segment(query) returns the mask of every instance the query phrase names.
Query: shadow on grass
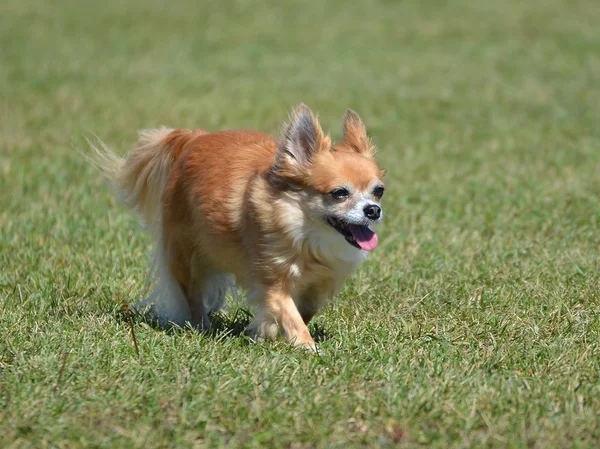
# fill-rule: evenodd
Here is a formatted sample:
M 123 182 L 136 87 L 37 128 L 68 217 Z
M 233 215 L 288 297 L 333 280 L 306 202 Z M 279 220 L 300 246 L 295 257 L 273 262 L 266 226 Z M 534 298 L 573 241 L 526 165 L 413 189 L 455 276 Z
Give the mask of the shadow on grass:
M 238 338 L 248 336 L 247 328 L 254 316 L 248 310 L 241 308 L 237 308 L 229 313 L 221 312 L 210 315 L 210 319 L 211 325 L 209 330 L 204 331 L 200 331 L 190 326 L 186 327 L 182 327 L 175 325 L 171 325 L 165 326 L 155 319 L 151 312 L 143 313 L 137 311 L 126 305 L 123 305 L 117 315 L 117 319 L 134 325 L 145 323 L 157 331 L 173 334 L 181 332 L 201 332 L 210 337 L 219 340 L 225 338 Z M 314 322 L 309 325 L 309 329 L 316 343 L 321 343 L 329 339 L 330 335 L 325 328 Z

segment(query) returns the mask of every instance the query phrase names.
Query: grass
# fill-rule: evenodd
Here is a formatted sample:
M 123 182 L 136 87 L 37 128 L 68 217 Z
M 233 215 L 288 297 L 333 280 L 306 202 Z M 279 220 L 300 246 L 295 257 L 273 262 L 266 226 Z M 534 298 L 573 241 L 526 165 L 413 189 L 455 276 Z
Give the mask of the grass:
M 600 56 L 600 11 L 595 0 L 455 1 L 283 2 L 268 1 L 174 2 L 168 7 L 158 0 L 108 1 L 102 2 L 6 0 L 0 6 L 0 398 L 0 446 L 10 448 L 45 447 L 266 447 L 285 448 L 386 447 L 591 448 L 600 446 Z M 72 146 L 83 147 L 84 137 L 93 132 L 122 153 L 135 139 L 135 130 L 162 125 L 216 129 L 244 127 L 276 133 L 293 105 L 307 102 L 337 138 L 346 107 L 356 108 L 367 124 L 388 174 L 381 245 L 314 325 L 323 353 L 317 357 L 278 343 L 252 346 L 241 334 L 247 313 L 235 303 L 219 318 L 219 333 L 161 332 L 136 319 L 133 323 L 140 355 L 135 353 L 129 321 L 120 306 L 143 295 L 149 239 Z

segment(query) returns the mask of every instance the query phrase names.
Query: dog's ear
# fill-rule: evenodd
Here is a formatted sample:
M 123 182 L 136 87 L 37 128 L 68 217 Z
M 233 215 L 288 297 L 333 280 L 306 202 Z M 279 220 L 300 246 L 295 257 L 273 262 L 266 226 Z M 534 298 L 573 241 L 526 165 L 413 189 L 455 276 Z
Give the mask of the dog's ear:
M 292 116 L 290 122 L 286 129 L 284 137 L 284 146 L 283 150 L 299 164 L 303 166 L 309 165 L 314 155 L 318 152 L 329 149 L 330 143 L 329 139 L 325 137 L 317 119 L 306 105 L 302 104 L 296 108 Z
M 317 119 L 306 105 L 302 104 L 296 108 L 291 117 L 290 122 L 284 133 L 284 137 L 279 149 L 276 162 L 271 171 L 278 176 L 286 178 L 302 183 L 309 177 L 312 160 L 316 154 L 320 152 L 329 151 L 331 146 L 331 140 L 329 136 L 325 136 Z
M 373 157 L 375 153 L 375 149 L 367 135 L 366 127 L 356 112 L 349 108 L 344 117 L 343 130 L 344 139 L 343 146 L 353 151 L 368 157 Z

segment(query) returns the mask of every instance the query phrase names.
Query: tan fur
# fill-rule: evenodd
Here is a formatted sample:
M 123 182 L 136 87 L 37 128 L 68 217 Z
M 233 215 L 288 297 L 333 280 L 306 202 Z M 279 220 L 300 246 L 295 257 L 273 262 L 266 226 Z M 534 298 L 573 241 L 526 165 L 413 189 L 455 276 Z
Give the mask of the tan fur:
M 95 160 L 120 191 L 126 204 L 140 211 L 149 227 L 157 234 L 160 263 L 169 286 L 163 294 L 185 298 L 185 306 L 177 304 L 177 312 L 169 313 L 173 298 L 163 299 L 163 319 L 182 325 L 187 321 L 200 329 L 209 326 L 208 312 L 220 306 L 227 278 L 234 276 L 237 283 L 250 289 L 249 300 L 257 305 L 257 311 L 251 327 L 257 338 L 274 338 L 279 331 L 293 344 L 315 348 L 306 325 L 332 295 L 339 291 L 345 280 L 365 257 L 367 252 L 352 247 L 326 223 L 322 215 L 330 211 L 342 213 L 356 202 L 352 198 L 342 205 L 332 200 L 329 192 L 342 184 L 351 186 L 364 198 L 383 175 L 373 157 L 375 151 L 357 114 L 349 110 L 344 121 L 344 141 L 332 148 L 329 137 L 325 136 L 315 116 L 304 106 L 300 106 L 292 116 L 282 142 L 256 131 L 228 131 L 216 132 L 162 129 L 141 134 L 139 142 L 125 160 L 117 158 L 104 147 L 96 151 Z

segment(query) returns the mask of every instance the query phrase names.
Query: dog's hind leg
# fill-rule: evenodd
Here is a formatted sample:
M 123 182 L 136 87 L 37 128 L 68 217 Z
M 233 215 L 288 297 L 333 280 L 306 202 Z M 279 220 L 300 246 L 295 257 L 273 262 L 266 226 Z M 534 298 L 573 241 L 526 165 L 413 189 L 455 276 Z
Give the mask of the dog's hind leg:
M 196 256 L 192 258 L 192 277 L 191 288 L 188 294 L 188 300 L 192 317 L 192 323 L 198 327 L 207 329 L 209 325 L 209 314 L 216 312 L 223 306 L 228 291 L 236 293 L 235 281 L 231 275 L 227 273 L 223 273 L 202 261 L 200 257 Z
M 169 250 L 169 270 L 179 285 L 187 303 L 190 318 L 189 323 L 196 329 L 200 331 L 209 329 L 210 323 L 208 314 L 209 310 L 206 306 L 207 296 L 210 292 L 209 283 L 212 273 L 210 267 L 197 263 L 197 259 L 194 255 L 194 249 L 181 245 L 177 245 L 175 240 L 172 240 L 172 244 Z
M 154 257 L 153 266 L 153 275 L 157 280 L 156 288 L 150 296 L 134 304 L 133 308 L 146 316 L 152 321 L 157 322 L 161 327 L 166 328 L 173 324 L 183 327 L 192 320 L 189 306 L 185 295 L 180 284 L 171 271 L 165 249 L 159 243 Z

